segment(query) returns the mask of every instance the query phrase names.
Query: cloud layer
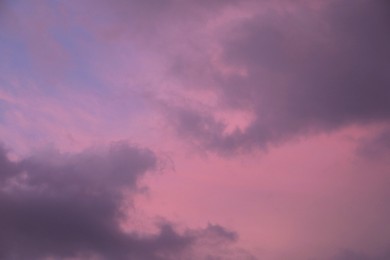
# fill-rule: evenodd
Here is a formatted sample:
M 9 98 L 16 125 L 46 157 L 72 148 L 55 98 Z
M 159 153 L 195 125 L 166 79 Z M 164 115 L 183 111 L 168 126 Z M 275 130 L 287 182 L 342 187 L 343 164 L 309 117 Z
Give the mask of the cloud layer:
M 390 138 L 390 6 L 387 0 L 138 0 L 21 1 L 0 0 L 0 135 L 6 147 L 12 147 L 12 151 L 0 150 L 0 258 L 13 259 L 212 259 L 252 259 L 251 255 L 237 249 L 237 243 L 263 259 L 373 259 L 388 255 L 388 201 Z M 113 140 L 133 140 L 146 149 L 119 142 L 106 149 L 83 149 L 103 146 Z M 165 175 L 145 174 L 165 166 Z M 154 222 L 148 219 L 155 216 L 168 220 Z M 150 189 L 145 197 L 140 182 Z M 142 218 L 149 226 L 142 226 L 136 221 Z M 234 233 L 217 224 L 207 223 L 219 223 L 238 232 Z M 170 162 L 160 166 L 161 157 Z M 43 153 L 41 148 L 56 147 Z

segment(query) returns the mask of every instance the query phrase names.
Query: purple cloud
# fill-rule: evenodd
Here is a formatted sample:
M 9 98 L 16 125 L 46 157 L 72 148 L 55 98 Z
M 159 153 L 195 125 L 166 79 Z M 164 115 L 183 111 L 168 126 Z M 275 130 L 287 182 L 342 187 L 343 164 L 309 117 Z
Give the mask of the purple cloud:
M 221 74 L 215 67 L 212 75 L 221 105 L 233 109 L 240 109 L 256 115 L 252 123 L 244 130 L 238 129 L 230 134 L 224 134 L 223 121 L 212 122 L 212 113 L 208 115 L 183 105 L 181 112 L 169 113 L 170 117 L 176 118 L 174 123 L 180 132 L 199 139 L 207 147 L 225 152 L 250 147 L 262 147 L 306 134 L 332 130 L 352 124 L 363 124 L 379 122 L 388 122 L 390 118 L 390 79 L 389 75 L 390 33 L 388 25 L 390 21 L 388 1 L 328 1 L 319 9 L 313 9 L 305 2 L 294 4 L 294 11 L 280 11 L 270 10 L 261 12 L 234 24 L 230 24 L 223 34 L 219 35 L 219 44 L 222 51 L 221 59 L 226 65 L 242 69 L 244 73 Z
M 214 240 L 218 243 L 236 241 L 236 235 L 215 224 L 201 230 L 187 230 L 183 233 L 178 233 L 168 221 L 160 224 L 156 233 L 148 235 L 124 231 L 120 224 L 126 220 L 125 205 L 131 203 L 130 194 L 137 191 L 137 182 L 146 172 L 155 169 L 157 162 L 156 156 L 148 150 L 130 146 L 125 143 L 115 143 L 105 152 L 90 151 L 72 155 L 65 155 L 53 153 L 30 157 L 17 162 L 10 161 L 3 147 L 0 153 L 0 227 L 2 231 L 0 235 L 0 259 L 45 259 L 49 257 L 63 258 L 74 257 L 83 259 L 97 257 L 101 259 L 173 259 L 177 256 L 189 252 L 199 240 L 206 238 Z
M 375 159 L 375 158 L 380 159 L 381 159 L 385 156 L 390 154 L 390 129 L 388 128 L 384 128 L 379 132 L 368 138 L 362 139 L 358 148 L 358 154 L 368 158 Z
M 384 0 L 329 0 L 325 1 L 245 0 L 100 0 L 58 1 L 44 0 L 37 2 L 0 0 L 0 49 L 3 61 L 0 65 L 0 133 L 6 145 L 13 148 L 16 156 L 32 154 L 18 161 L 9 159 L 4 148 L 0 149 L 0 258 L 11 259 L 178 259 L 250 259 L 254 257 L 233 248 L 238 235 L 215 224 L 202 229 L 178 228 L 171 219 L 192 227 L 215 221 L 240 231 L 244 247 L 265 259 L 332 257 L 341 247 L 357 251 L 342 251 L 337 259 L 374 259 L 375 253 L 387 248 L 388 229 L 382 228 L 389 216 L 386 205 L 388 176 L 387 156 L 389 152 L 390 87 L 390 19 L 388 2 Z M 106 150 L 81 150 L 94 144 L 98 145 L 121 139 L 133 140 L 171 157 L 177 171 L 160 177 L 144 178 L 146 173 L 160 167 L 158 157 L 150 150 L 119 143 Z M 138 218 L 144 211 L 163 216 L 169 220 L 153 226 L 156 232 L 126 231 L 123 226 L 133 228 L 133 217 Z M 182 144 L 189 142 L 205 151 L 218 153 L 200 160 Z M 259 160 L 257 153 L 221 158 L 221 154 L 232 154 L 253 149 L 264 149 L 277 145 Z M 139 198 L 140 181 L 156 192 L 147 203 Z M 357 145 L 350 141 L 363 140 L 358 148 L 361 155 L 380 158 L 376 161 L 350 157 Z M 76 154 L 31 152 L 47 145 Z M 285 142 L 311 136 L 303 142 Z
M 389 258 L 390 257 L 390 253 L 388 252 L 385 253 L 381 255 L 373 255 L 375 256 L 364 254 L 366 253 L 357 252 L 350 250 L 342 250 L 340 253 L 335 256 L 332 260 L 385 260 Z

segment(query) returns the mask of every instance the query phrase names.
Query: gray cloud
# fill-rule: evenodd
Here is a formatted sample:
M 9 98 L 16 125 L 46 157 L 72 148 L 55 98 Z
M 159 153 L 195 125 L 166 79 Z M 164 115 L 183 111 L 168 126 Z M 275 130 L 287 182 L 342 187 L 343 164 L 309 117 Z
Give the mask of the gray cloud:
M 237 239 L 235 234 L 217 225 L 198 230 L 187 230 L 182 233 L 175 231 L 174 226 L 168 222 L 160 223 L 156 234 L 142 235 L 136 232 L 126 232 L 121 227 L 121 223 L 126 220 L 126 204 L 132 203 L 129 194 L 137 192 L 137 182 L 146 172 L 154 169 L 157 163 L 156 156 L 148 150 L 130 146 L 125 143 L 115 143 L 106 151 L 88 151 L 73 155 L 66 155 L 55 153 L 35 155 L 17 162 L 10 161 L 3 147 L 0 151 L 0 230 L 0 259 L 36 259 L 78 257 L 82 259 L 91 259 L 96 256 L 100 259 L 172 259 L 185 253 L 191 258 L 190 252 L 199 240 L 207 238 L 222 242 L 233 242 Z
M 223 105 L 232 108 L 242 109 L 254 114 L 255 118 L 251 125 L 245 130 L 238 129 L 229 135 L 223 134 L 224 130 L 223 123 L 201 112 L 187 108 L 179 108 L 185 112 L 172 113 L 168 115 L 176 119 L 174 123 L 180 132 L 196 138 L 207 147 L 223 152 L 252 147 L 265 147 L 271 143 L 281 142 L 291 138 L 321 131 L 331 131 L 350 124 L 364 124 L 389 121 L 390 117 L 390 28 L 390 9 L 387 1 L 345 0 L 341 1 L 327 1 L 321 9 L 312 9 L 304 2 L 296 2 L 294 11 L 267 11 L 230 26 L 220 38 L 223 60 L 227 65 L 246 69 L 246 75 L 221 75 L 215 69 L 213 77 L 217 92 Z

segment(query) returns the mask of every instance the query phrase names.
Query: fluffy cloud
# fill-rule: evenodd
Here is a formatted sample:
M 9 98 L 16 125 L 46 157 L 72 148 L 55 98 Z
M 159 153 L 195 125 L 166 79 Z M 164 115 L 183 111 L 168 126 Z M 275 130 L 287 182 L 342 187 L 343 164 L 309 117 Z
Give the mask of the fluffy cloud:
M 389 10 L 387 1 L 370 1 L 364 0 L 354 1 L 344 0 L 342 1 L 327 1 L 318 8 L 313 8 L 305 2 L 298 2 L 285 10 L 259 9 L 246 18 L 234 23 L 230 23 L 218 36 L 218 41 L 221 51 L 219 58 L 225 67 L 236 68 L 236 72 L 224 73 L 214 66 L 213 78 L 215 91 L 218 95 L 220 106 L 245 111 L 254 115 L 254 119 L 246 129 L 238 129 L 229 134 L 223 134 L 226 123 L 215 117 L 213 122 L 213 114 L 183 106 L 179 113 L 169 113 L 176 119 L 175 124 L 181 132 L 198 139 L 209 148 L 224 151 L 234 150 L 250 147 L 265 147 L 270 144 L 310 133 L 333 130 L 350 124 L 363 124 L 387 121 L 390 119 L 389 62 L 390 49 Z
M 156 157 L 151 151 L 130 146 L 125 143 L 115 143 L 106 151 L 87 151 L 72 155 L 66 155 L 55 153 L 37 155 L 15 162 L 8 159 L 6 151 L 2 148 L 0 154 L 0 227 L 2 231 L 0 235 L 0 259 L 45 259 L 51 257 L 65 259 L 69 258 L 96 259 L 171 259 L 184 253 L 189 257 L 200 253 L 193 248 L 206 239 L 218 244 L 236 241 L 236 234 L 226 230 L 218 225 L 209 225 L 206 229 L 194 230 L 187 230 L 179 234 L 171 223 L 165 222 L 157 227 L 158 231 L 152 234 L 140 234 L 136 232 L 126 232 L 121 225 L 126 219 L 126 205 L 131 204 L 131 193 L 137 192 L 137 181 L 148 171 L 153 170 L 156 166 Z

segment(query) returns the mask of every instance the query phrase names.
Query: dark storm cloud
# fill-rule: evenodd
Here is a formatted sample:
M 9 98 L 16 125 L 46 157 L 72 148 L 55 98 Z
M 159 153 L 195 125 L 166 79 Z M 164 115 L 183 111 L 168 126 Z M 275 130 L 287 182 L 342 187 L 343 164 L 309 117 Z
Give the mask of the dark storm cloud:
M 64 155 L 53 153 L 35 156 L 16 162 L 9 160 L 5 150 L 0 148 L 0 259 L 35 259 L 77 257 L 87 259 L 95 255 L 101 259 L 172 259 L 192 247 L 197 240 L 206 237 L 216 237 L 225 241 L 234 241 L 237 236 L 221 227 L 212 225 L 202 230 L 188 230 L 181 234 L 175 231 L 172 225 L 167 222 L 160 224 L 156 233 L 149 235 L 142 235 L 135 232 L 130 233 L 121 229 L 121 223 L 126 220 L 126 205 L 131 203 L 128 193 L 136 192 L 138 179 L 148 171 L 156 168 L 156 157 L 151 151 L 130 146 L 124 143 L 116 143 L 106 152 L 89 151 L 74 155 Z
M 224 105 L 233 108 L 247 110 L 256 116 L 248 129 L 235 131 L 229 135 L 223 134 L 222 123 L 198 119 L 209 117 L 193 109 L 190 114 L 187 108 L 183 109 L 187 117 L 180 111 L 176 123 L 179 130 L 195 137 L 200 137 L 200 142 L 211 148 L 224 152 L 253 146 L 264 147 L 271 143 L 280 142 L 291 138 L 321 131 L 328 131 L 352 124 L 363 124 L 390 121 L 390 7 L 388 1 L 343 0 L 322 2 L 321 9 L 312 9 L 304 2 L 296 3 L 292 11 L 266 11 L 245 20 L 226 29 L 226 33 L 221 38 L 222 58 L 226 64 L 246 69 L 246 75 L 215 75 L 217 90 Z M 199 122 L 205 126 L 199 128 Z

